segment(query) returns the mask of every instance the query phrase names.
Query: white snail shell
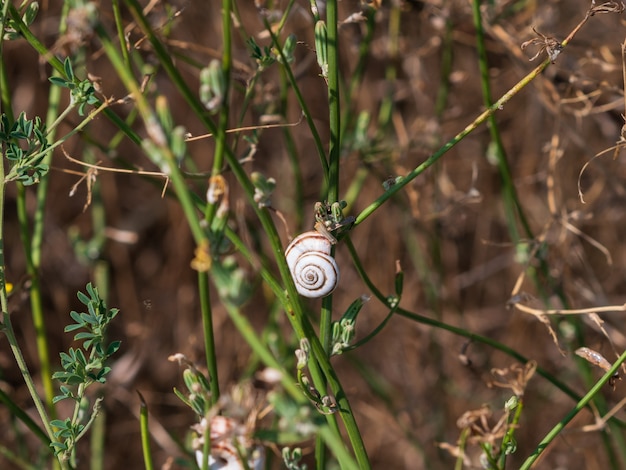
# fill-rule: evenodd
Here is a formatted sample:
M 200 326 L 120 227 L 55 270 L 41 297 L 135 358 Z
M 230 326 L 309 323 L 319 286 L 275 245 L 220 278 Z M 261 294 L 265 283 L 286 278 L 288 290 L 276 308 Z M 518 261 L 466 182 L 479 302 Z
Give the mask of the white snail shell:
M 309 298 L 320 298 L 329 295 L 336 287 L 339 280 L 339 269 L 331 253 L 332 243 L 327 237 L 316 231 L 308 231 L 293 239 L 287 248 L 285 254 L 290 271 L 299 294 Z

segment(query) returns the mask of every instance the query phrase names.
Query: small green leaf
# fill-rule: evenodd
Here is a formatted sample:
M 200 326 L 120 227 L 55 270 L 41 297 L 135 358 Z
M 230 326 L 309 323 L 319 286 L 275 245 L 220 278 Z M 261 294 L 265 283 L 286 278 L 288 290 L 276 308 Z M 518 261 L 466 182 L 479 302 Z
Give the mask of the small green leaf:
M 404 275 L 403 271 L 399 270 L 398 270 L 395 277 L 395 291 L 398 298 L 402 297 L 403 287 Z
M 110 343 L 106 351 L 106 356 L 108 357 L 112 355 L 116 352 L 118 351 L 121 346 L 121 341 L 115 341 L 111 343 Z
M 61 429 L 67 429 L 68 423 L 69 425 L 69 420 L 64 420 L 54 419 L 50 421 L 50 425 L 53 427 L 55 427 Z
M 66 332 L 66 333 L 74 331 L 83 327 L 83 325 L 79 324 L 70 324 L 72 325 L 68 325 L 64 328 L 64 332 Z
M 59 453 L 68 449 L 67 445 L 66 445 L 63 443 L 56 441 L 54 441 L 50 443 L 51 448 L 52 447 L 55 448 L 56 453 Z
M 54 85 L 67 88 L 68 84 L 67 80 L 61 77 L 56 76 L 52 76 L 47 79 Z
M 28 26 L 32 24 L 36 18 L 37 14 L 39 10 L 39 3 L 34 1 L 29 4 L 26 9 L 22 17 L 22 21 Z
M 90 298 L 82 292 L 80 290 L 77 294 L 79 301 L 85 305 L 89 305 L 90 301 Z
M 69 82 L 73 82 L 75 77 L 73 71 L 70 59 L 69 58 L 69 57 L 65 59 L 64 64 L 64 68 L 65 74 Z

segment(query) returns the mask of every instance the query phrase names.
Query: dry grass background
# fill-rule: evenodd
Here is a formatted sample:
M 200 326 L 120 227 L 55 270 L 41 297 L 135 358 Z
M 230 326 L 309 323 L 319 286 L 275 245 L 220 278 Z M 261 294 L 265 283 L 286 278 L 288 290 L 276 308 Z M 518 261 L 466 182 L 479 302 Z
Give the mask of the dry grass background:
M 577 177 L 584 163 L 619 139 L 624 105 L 620 46 L 626 34 L 623 15 L 605 15 L 591 19 L 557 62 L 496 114 L 521 202 L 535 234 L 546 236 L 548 264 L 574 308 L 623 303 L 626 280 L 624 162 L 607 155 L 592 162 L 582 179 L 586 205 L 577 198 Z M 371 279 L 384 292 L 392 293 L 396 259 L 406 271 L 403 307 L 502 342 L 534 360 L 582 394 L 585 390 L 571 354 L 563 357 L 537 319 L 506 307 L 523 266 L 518 263 L 505 226 L 499 171 L 486 157 L 490 137 L 483 125 L 351 234 Z M 177 202 L 160 196 L 161 187 L 139 177 L 100 172 L 99 179 L 108 227 L 136 232 L 137 243 L 125 244 L 110 240 L 100 258 L 111 265 L 111 305 L 122 309 L 111 334 L 124 342 L 106 391 L 107 469 L 142 467 L 136 390 L 140 390 L 149 405 L 153 422 L 181 437 L 194 418 L 171 392 L 181 384 L 180 370 L 166 358 L 177 351 L 201 363 L 204 356 L 195 275 L 189 267 L 194 245 Z M 472 343 L 466 351 L 473 364 L 467 368 L 458 357 L 467 340 L 397 316 L 371 343 L 334 361 L 355 412 L 374 468 L 453 469 L 454 459 L 435 444 L 445 441 L 454 444 L 460 434 L 455 422 L 465 412 L 489 404 L 496 415 L 511 392 L 488 386 L 491 367 L 508 367 L 515 361 L 483 344 Z M 342 186 L 345 190 L 359 167 L 371 169 L 351 213 L 356 214 L 382 193 L 382 181 L 414 168 L 451 136 L 468 125 L 483 107 L 469 1 L 398 1 L 402 6 L 398 57 L 388 57 L 389 2 L 384 1 L 376 17 L 376 31 L 363 83 L 350 106 L 376 114 L 381 101 L 391 90 L 394 100 L 393 123 L 387 128 L 378 153 L 364 160 L 356 152 L 343 155 Z M 83 212 L 85 185 L 71 199 L 68 194 L 78 177 L 61 172 L 63 168 L 78 169 L 56 152 L 48 202 L 42 279 L 46 302 L 47 328 L 52 351 L 67 350 L 69 337 L 62 332 L 70 309 L 79 308 L 74 295 L 90 280 L 91 268 L 76 257 L 69 232 L 88 240 L 92 231 L 90 210 Z M 494 98 L 499 97 L 535 66 L 519 45 L 534 36 L 531 28 L 562 38 L 579 22 L 590 3 L 586 0 L 494 2 L 497 13 L 519 4 L 519 11 L 501 17 L 486 31 Z M 220 50 L 220 2 L 170 1 L 180 13 L 171 24 L 172 49 L 205 63 Z M 524 412 L 517 435 L 519 447 L 508 468 L 516 468 L 551 427 L 573 406 L 573 401 L 536 375 L 527 387 Z M 25 110 L 29 116 L 45 113 L 49 71 L 24 42 L 5 44 L 16 111 Z M 322 136 L 327 141 L 326 92 L 315 62 L 308 2 L 300 1 L 286 27 L 303 42 L 297 47 L 295 69 Z M 590 413 L 584 411 L 551 446 L 537 468 L 590 469 L 607 465 L 600 433 L 583 433 L 580 426 L 594 422 Z M 249 167 L 279 180 L 273 205 L 285 214 L 291 231 L 297 231 L 290 168 L 280 130 L 263 131 L 257 154 Z M 251 354 L 218 303 L 214 309 L 221 389 L 240 380 Z M 307 208 L 319 199 L 321 175 L 309 131 L 304 123 L 292 129 L 300 153 Z M 355 297 L 369 293 L 352 266 L 345 246 L 339 246 L 337 255 L 343 278 L 334 297 L 337 312 L 342 312 Z M 22 279 L 25 271 L 14 209 L 14 194 L 8 194 L 6 246 L 9 279 Z M 278 99 L 277 71 L 269 70 L 260 79 L 253 109 L 244 122 L 254 126 Z M 443 79 L 441 71 L 445 19 L 452 21 L 452 68 L 450 93 L 442 116 L 435 115 L 436 98 Z M 89 44 L 88 71 L 102 78 L 103 93 L 122 97 L 124 90 L 93 39 Z M 157 77 L 154 91 L 166 95 L 176 122 L 195 134 L 203 133 L 165 77 Z M 364 31 L 358 23 L 341 26 L 341 72 L 349 78 Z M 27 408 L 29 397 L 3 340 L 0 355 L 2 385 Z M 33 371 L 38 371 L 28 301 L 16 305 L 16 325 Z M 52 0 L 43 6 L 34 31 L 49 47 L 54 43 L 60 3 Z M 235 189 L 230 201 L 243 235 L 253 239 L 258 226 Z M 374 298 L 363 308 L 357 329 L 362 334 L 371 330 L 388 312 Z M 260 291 L 244 310 L 260 332 L 268 315 L 269 302 Z M 245 30 L 254 36 L 264 30 L 253 2 L 237 1 Z M 200 170 L 211 170 L 213 143 L 210 139 L 188 145 Z M 116 131 L 103 117 L 91 125 L 83 137 L 106 144 Z M 249 79 L 251 63 L 243 43 L 235 40 L 236 81 Z M 625 348 L 623 313 L 605 316 L 618 350 Z M 564 227 L 560 220 L 574 214 L 573 225 L 611 252 L 612 265 L 598 249 Z M 610 356 L 609 344 L 588 322 L 584 343 Z M 152 168 L 138 148 L 125 141 L 118 154 L 146 169 Z M 154 446 L 157 465 L 163 464 L 174 448 L 165 438 Z M 6 446 L 14 437 L 5 410 L 0 409 L 0 434 Z M 165 21 L 167 4 L 158 1 L 150 15 L 155 25 Z M 624 397 L 623 382 L 604 392 L 610 405 Z M 198 71 L 179 60 L 178 65 L 188 82 L 198 84 Z M 360 9 L 359 1 L 340 1 L 341 19 Z M 85 142 L 79 137 L 64 148 L 80 159 Z M 98 5 L 104 22 L 111 22 L 109 1 Z M 395 64 L 397 80 L 385 81 L 385 68 Z M 243 96 L 235 90 L 232 99 L 236 116 Z M 289 113 L 292 123 L 300 117 L 294 99 Z M 375 393 L 365 379 L 369 375 L 384 393 Z M 527 280 L 521 289 L 532 296 L 536 289 Z M 130 104 L 115 108 L 122 116 L 132 111 Z M 557 143 L 558 158 L 551 160 L 550 145 Z M 192 181 L 201 195 L 205 181 Z M 105 167 L 116 163 L 100 153 Z

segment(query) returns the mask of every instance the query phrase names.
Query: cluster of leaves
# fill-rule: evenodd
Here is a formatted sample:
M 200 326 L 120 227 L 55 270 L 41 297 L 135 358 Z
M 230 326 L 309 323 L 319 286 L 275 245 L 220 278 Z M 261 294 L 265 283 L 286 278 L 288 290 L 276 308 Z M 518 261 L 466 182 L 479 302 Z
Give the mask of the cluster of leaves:
M 105 383 L 107 375 L 110 371 L 110 367 L 105 366 L 105 361 L 119 349 L 120 341 L 114 341 L 106 345 L 105 336 L 109 324 L 118 313 L 118 309 L 108 309 L 103 299 L 99 298 L 98 290 L 89 283 L 86 288 L 88 295 L 78 291 L 78 299 L 87 307 L 88 313 L 80 313 L 73 311 L 69 314 L 76 323 L 66 326 L 64 331 L 69 332 L 84 329 L 75 335 L 74 340 L 83 342 L 82 349 L 69 348 L 68 353 L 61 353 L 61 364 L 64 370 L 54 374 L 53 378 L 69 386 L 78 386 L 83 389 L 93 383 Z M 55 397 L 54 402 L 69 398 L 80 400 L 82 397 L 73 393 L 68 386 L 60 386 L 61 395 Z
M 288 63 L 292 63 L 295 58 L 294 54 L 297 43 L 296 35 L 291 34 L 286 39 L 282 49 L 282 57 L 278 49 L 267 46 L 262 47 L 257 44 L 253 37 L 249 37 L 246 43 L 250 51 L 251 58 L 257 63 L 259 72 L 261 72 L 273 64 L 277 61 L 281 61 L 283 55 Z
M 26 26 L 30 26 L 34 22 L 39 10 L 39 3 L 32 1 L 24 0 L 20 6 L 19 9 L 23 11 L 21 20 Z M 5 28 L 3 32 L 3 40 L 14 40 L 19 39 L 23 36 L 19 32 L 14 20 L 10 18 L 7 18 Z
M 49 166 L 43 162 L 46 151 L 50 146 L 46 137 L 46 126 L 38 116 L 33 120 L 27 119 L 23 111 L 12 124 L 7 115 L 3 113 L 0 119 L 0 142 L 4 149 L 4 154 L 11 164 L 11 168 L 7 174 L 6 181 L 18 181 L 27 186 L 35 184 L 48 172 Z
M 91 81 L 87 79 L 80 81 L 76 78 L 69 57 L 64 62 L 64 67 L 65 77 L 55 76 L 49 78 L 49 81 L 54 84 L 69 89 L 71 97 L 71 106 L 78 106 L 78 112 L 80 116 L 84 116 L 84 110 L 87 105 L 96 105 L 99 101 L 95 93 L 96 93 L 95 87 Z
M 186 362 L 187 367 L 183 373 L 183 379 L 187 389 L 188 395 L 174 387 L 174 392 L 178 398 L 195 412 L 199 419 L 203 418 L 206 414 L 209 407 L 210 387 L 209 381 L 192 363 Z
M 87 424 L 83 423 L 88 415 L 87 411 L 88 403 L 85 394 L 86 388 L 95 383 L 106 383 L 106 376 L 111 370 L 104 362 L 120 348 L 120 341 L 114 341 L 107 344 L 105 338 L 106 332 L 110 323 L 118 313 L 118 309 L 108 309 L 103 299 L 101 299 L 96 288 L 89 283 L 86 287 L 87 293 L 78 292 L 78 299 L 88 308 L 86 313 L 71 312 L 70 316 L 76 323 L 66 326 L 64 332 L 70 332 L 84 329 L 73 336 L 75 341 L 82 341 L 82 348 L 70 348 L 68 353 L 61 352 L 61 363 L 63 370 L 53 374 L 53 378 L 61 382 L 60 390 L 61 394 L 53 398 L 54 403 L 66 399 L 73 399 L 76 403 L 75 413 L 72 418 L 68 418 L 64 420 L 52 420 L 51 425 L 57 428 L 55 435 L 56 441 L 51 444 L 57 453 L 70 454 L 77 440 L 84 434 L 95 417 L 99 407 L 99 400 L 95 403 L 93 412 Z

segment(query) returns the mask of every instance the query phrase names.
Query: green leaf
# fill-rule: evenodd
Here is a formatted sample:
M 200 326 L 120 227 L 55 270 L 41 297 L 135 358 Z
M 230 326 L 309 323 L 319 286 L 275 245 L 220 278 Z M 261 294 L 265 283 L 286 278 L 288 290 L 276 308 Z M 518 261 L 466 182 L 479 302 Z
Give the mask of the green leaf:
M 73 71 L 70 59 L 67 57 L 64 62 L 64 68 L 65 74 L 69 82 L 73 82 L 75 77 Z
M 65 420 L 54 419 L 50 421 L 50 425 L 57 428 L 62 429 L 67 429 L 67 428 L 69 424 L 69 419 Z
M 56 76 L 52 76 L 47 79 L 54 85 L 67 88 L 68 87 L 68 83 L 66 79 L 61 77 Z
M 106 356 L 108 357 L 112 355 L 116 352 L 118 351 L 121 346 L 121 341 L 115 341 L 111 343 L 110 343 L 106 351 Z
M 91 299 L 84 294 L 83 292 L 79 291 L 77 294 L 79 301 L 85 305 L 89 305 Z
M 88 293 L 93 301 L 98 302 L 100 299 L 97 288 L 95 288 L 91 283 L 87 283 L 86 289 Z
M 59 453 L 68 449 L 67 445 L 63 443 L 56 441 L 54 441 L 50 443 L 50 446 L 54 448 L 57 453 Z
M 395 277 L 395 289 L 397 297 L 399 298 L 402 296 L 403 288 L 404 275 L 403 271 L 399 270 L 398 270 Z
M 29 26 L 33 23 L 36 18 L 37 14 L 39 10 L 39 5 L 38 3 L 34 1 L 29 4 L 26 9 L 23 16 L 22 17 L 22 21 L 28 26 Z
M 86 332 L 81 332 L 79 333 L 78 333 L 74 336 L 74 340 L 78 341 L 79 340 L 87 339 L 91 339 L 95 337 L 96 336 L 92 333 Z
M 72 325 L 68 325 L 64 328 L 64 332 L 68 333 L 69 332 L 70 332 L 83 328 L 83 325 L 81 324 L 70 324 Z

